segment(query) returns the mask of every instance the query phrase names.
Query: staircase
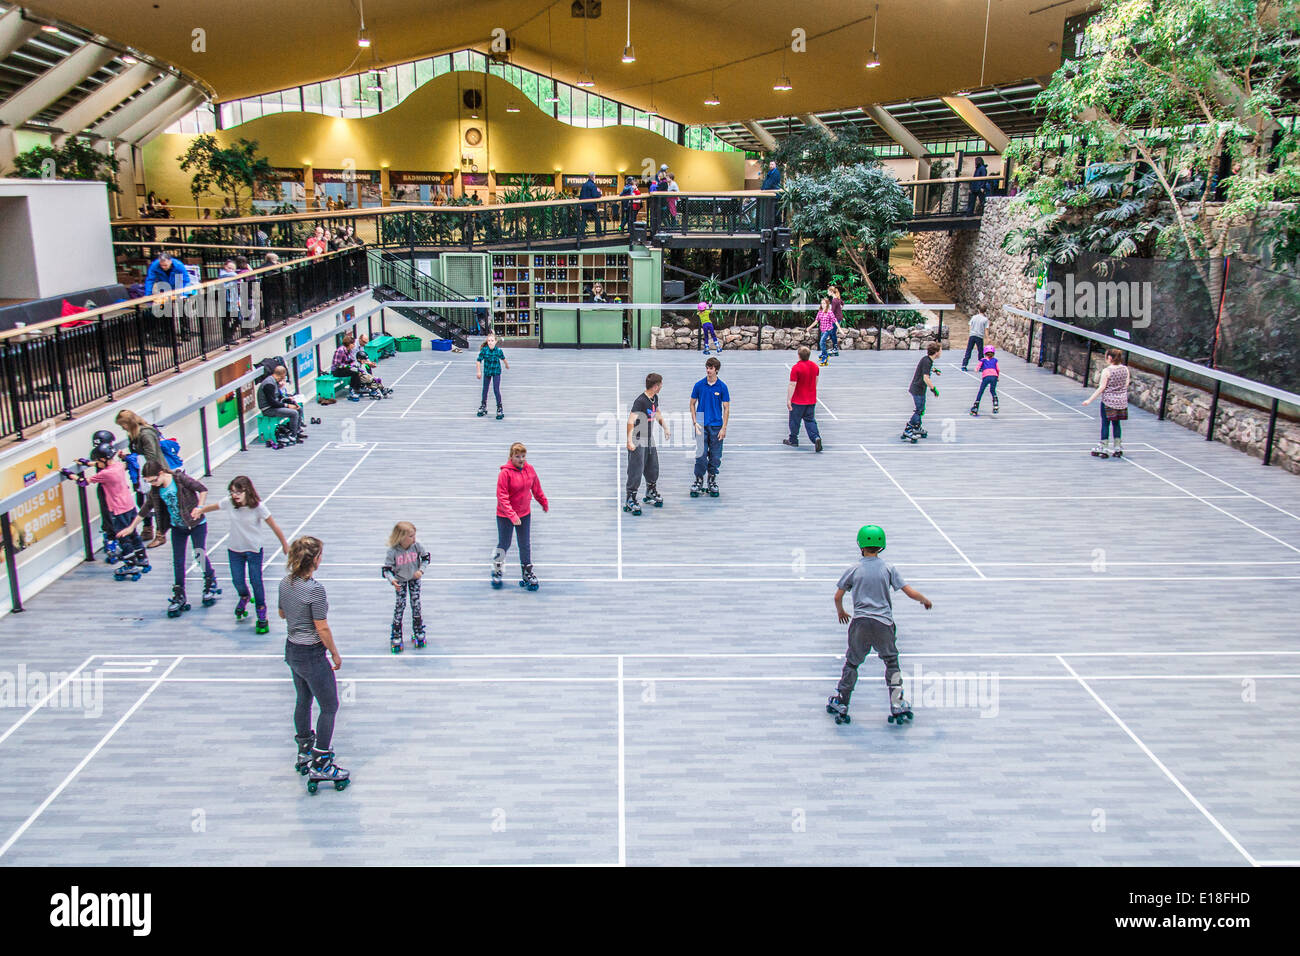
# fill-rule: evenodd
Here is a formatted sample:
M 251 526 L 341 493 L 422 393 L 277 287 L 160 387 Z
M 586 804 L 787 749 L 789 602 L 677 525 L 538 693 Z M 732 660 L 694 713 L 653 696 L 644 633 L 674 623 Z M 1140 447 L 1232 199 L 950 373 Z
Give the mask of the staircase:
M 442 338 L 451 339 L 458 348 L 469 348 L 468 337 L 477 327 L 474 315 L 476 308 L 485 312 L 489 307 L 486 302 L 476 303 L 416 269 L 408 262 L 394 255 L 374 250 L 368 250 L 369 268 L 372 294 L 375 299 L 386 304 L 407 301 L 464 301 L 469 306 L 465 309 L 453 308 L 439 310 L 421 307 L 404 307 L 394 304 L 388 306 L 410 321 Z

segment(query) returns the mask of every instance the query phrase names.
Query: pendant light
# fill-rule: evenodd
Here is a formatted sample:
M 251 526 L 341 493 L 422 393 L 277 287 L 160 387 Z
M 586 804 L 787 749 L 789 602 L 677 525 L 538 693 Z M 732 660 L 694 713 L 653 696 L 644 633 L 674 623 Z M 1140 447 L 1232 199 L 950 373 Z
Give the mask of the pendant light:
M 622 62 L 626 64 L 632 63 L 636 61 L 635 52 L 630 37 L 630 6 L 631 0 L 628 0 L 627 9 L 627 33 L 626 44 L 622 56 Z
M 594 78 L 589 69 L 588 34 L 588 22 L 587 11 L 584 6 L 584 14 L 583 18 L 584 22 L 584 70 L 579 75 L 574 85 L 581 88 L 590 88 L 595 86 Z
M 773 90 L 782 92 L 792 90 L 792 85 L 789 77 L 785 71 L 786 65 L 784 49 L 782 57 L 782 73 L 777 80 L 773 87 Z
M 548 16 L 548 47 L 550 92 L 543 102 L 550 104 L 556 104 L 560 101 L 554 77 L 553 64 L 553 54 L 551 10 L 548 6 L 547 14 Z
M 873 69 L 881 66 L 877 51 L 877 30 L 879 15 L 879 4 L 876 4 L 873 20 L 873 35 L 872 46 L 865 66 L 869 69 Z
M 359 48 L 369 48 L 372 44 L 365 26 L 363 0 L 358 0 L 358 5 L 360 16 L 360 27 L 357 38 L 357 44 Z
M 654 117 L 659 115 L 655 106 L 654 93 L 654 82 L 652 78 L 651 85 L 651 103 L 649 108 L 647 111 L 647 116 Z
M 715 106 L 720 105 L 720 100 L 716 93 L 716 84 L 715 80 L 716 74 L 716 66 L 711 73 L 711 91 L 704 101 L 704 105 L 709 106 Z

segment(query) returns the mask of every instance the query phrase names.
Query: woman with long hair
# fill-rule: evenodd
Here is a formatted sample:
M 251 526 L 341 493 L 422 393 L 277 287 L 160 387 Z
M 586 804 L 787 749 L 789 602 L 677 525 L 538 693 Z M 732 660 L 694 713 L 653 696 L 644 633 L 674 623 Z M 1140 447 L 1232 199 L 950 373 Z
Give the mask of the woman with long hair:
M 142 458 L 141 469 L 145 464 L 154 463 L 165 466 L 166 462 L 160 447 L 161 437 L 158 430 L 135 412 L 124 409 L 117 414 L 114 422 L 128 434 L 128 449 L 119 452 L 119 456 L 125 459 L 128 453 L 138 455 Z M 161 524 L 155 537 L 152 516 L 143 522 L 141 534 L 149 549 L 166 543 L 166 536 Z M 137 509 L 143 509 L 147 493 L 137 487 L 136 494 Z

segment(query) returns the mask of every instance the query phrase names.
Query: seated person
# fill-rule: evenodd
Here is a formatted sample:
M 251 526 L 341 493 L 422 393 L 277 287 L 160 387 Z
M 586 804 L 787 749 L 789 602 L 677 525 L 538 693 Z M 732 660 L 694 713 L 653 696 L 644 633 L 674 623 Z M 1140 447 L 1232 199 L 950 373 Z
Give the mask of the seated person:
M 356 341 L 353 331 L 345 333 L 341 344 L 335 353 L 332 361 L 331 374 L 336 377 L 348 379 L 354 394 L 369 393 L 375 398 L 391 393 L 391 389 L 383 388 L 382 381 L 370 375 L 368 369 L 375 366 L 356 345 Z
M 259 409 L 262 415 L 274 418 L 286 418 L 289 423 L 290 434 L 299 440 L 309 437 L 302 427 L 302 417 L 300 407 L 285 395 L 284 388 L 288 370 L 283 366 L 277 366 L 271 375 L 262 381 L 257 390 L 257 397 Z

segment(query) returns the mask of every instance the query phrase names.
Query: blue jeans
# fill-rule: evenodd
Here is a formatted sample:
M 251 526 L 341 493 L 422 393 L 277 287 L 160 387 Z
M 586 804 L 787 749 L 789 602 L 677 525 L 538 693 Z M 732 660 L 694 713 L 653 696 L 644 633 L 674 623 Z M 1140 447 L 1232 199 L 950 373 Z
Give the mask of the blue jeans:
M 838 351 L 838 334 L 836 326 L 832 326 L 830 330 L 831 342 L 831 346 L 833 350 Z
M 984 343 L 983 337 L 971 334 L 968 338 L 966 349 L 961 364 L 963 371 L 967 368 L 971 353 L 974 352 L 976 358 L 977 364 L 983 355 Z
M 320 708 L 315 731 L 315 747 L 320 750 L 331 750 L 332 734 L 339 705 L 336 678 L 323 643 L 300 645 L 286 641 L 285 660 L 291 670 L 296 696 L 294 715 L 295 734 L 303 738 L 311 733 L 311 711 L 314 699 Z
M 260 549 L 256 552 L 238 552 L 228 549 L 228 556 L 232 582 L 237 593 L 246 600 L 249 596 L 249 587 L 250 583 L 255 604 L 259 608 L 266 606 L 262 569 L 263 565 L 264 551 Z M 246 571 L 248 584 L 245 583 Z
M 816 442 L 819 438 L 819 431 L 814 415 L 816 406 L 812 404 L 793 404 L 789 412 L 789 419 L 790 439 L 797 444 L 799 431 L 801 423 L 805 426 L 809 440 Z
M 531 565 L 530 528 L 530 522 L 531 514 L 520 516 L 520 525 L 516 528 L 509 518 L 497 515 L 498 535 L 498 549 L 504 552 L 508 551 L 511 543 L 512 534 L 516 534 L 518 541 L 521 567 Z
M 703 429 L 703 434 L 696 434 L 696 456 L 694 470 L 695 478 L 703 478 L 707 470 L 709 475 L 714 475 L 719 471 L 722 452 L 723 441 L 719 436 L 721 425 L 705 425 Z
M 979 406 L 986 388 L 989 390 L 995 402 L 997 401 L 997 388 L 998 376 L 989 376 L 982 378 L 975 405 Z
M 826 362 L 828 355 L 828 341 L 832 339 L 834 330 L 833 328 L 821 333 L 819 341 L 820 356 L 819 357 L 821 362 Z
M 485 373 L 483 379 L 481 405 L 485 407 L 487 399 L 488 389 L 490 384 L 493 390 L 498 408 L 502 408 L 502 403 L 500 389 L 500 381 L 501 377 L 500 373 L 489 375 Z
M 926 394 L 923 390 L 920 394 L 912 394 L 915 408 L 914 412 L 907 424 L 910 428 L 920 428 L 926 404 Z
M 1111 421 L 1106 416 L 1106 407 L 1103 403 L 1100 407 L 1101 421 L 1101 440 L 1106 441 L 1110 436 L 1110 431 L 1113 426 L 1113 437 L 1118 441 L 1122 436 L 1121 432 L 1122 420 L 1117 420 Z

